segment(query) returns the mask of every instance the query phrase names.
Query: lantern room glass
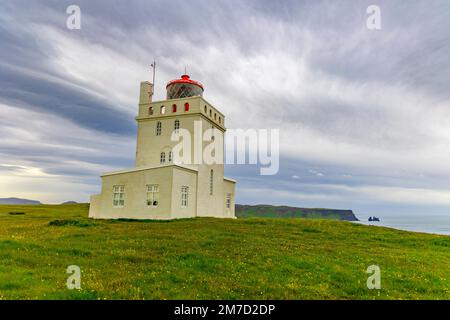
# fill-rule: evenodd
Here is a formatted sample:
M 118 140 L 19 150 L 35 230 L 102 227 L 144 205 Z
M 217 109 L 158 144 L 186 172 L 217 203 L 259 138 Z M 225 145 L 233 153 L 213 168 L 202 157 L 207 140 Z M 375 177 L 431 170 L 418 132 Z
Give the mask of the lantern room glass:
M 190 97 L 197 96 L 202 96 L 203 92 L 202 88 L 197 85 L 193 84 L 185 83 L 172 83 L 174 84 L 170 84 L 167 88 L 167 99 L 174 99 Z

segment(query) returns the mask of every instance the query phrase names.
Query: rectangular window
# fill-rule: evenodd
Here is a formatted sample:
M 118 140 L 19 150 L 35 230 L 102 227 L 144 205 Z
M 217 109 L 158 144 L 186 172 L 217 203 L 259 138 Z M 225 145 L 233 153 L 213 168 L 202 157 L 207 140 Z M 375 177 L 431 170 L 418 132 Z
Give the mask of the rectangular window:
M 188 207 L 188 197 L 189 187 L 187 186 L 182 186 L 181 189 L 181 207 Z
M 159 185 L 147 185 L 147 206 L 153 207 L 157 207 L 158 206 L 159 196 Z
M 115 185 L 117 186 L 113 186 L 113 206 L 116 207 L 123 207 L 124 205 L 124 194 L 125 196 L 124 190 L 124 186 L 122 185 Z
M 226 208 L 229 209 L 231 208 L 231 194 L 229 193 L 227 193 L 226 198 Z
M 157 123 L 156 130 L 156 135 L 159 136 L 161 135 L 162 129 L 162 124 L 159 120 Z
M 161 165 L 163 163 L 165 163 L 165 152 L 162 152 L 160 155 L 160 161 Z
M 210 173 L 210 195 L 213 195 L 213 170 L 211 170 Z

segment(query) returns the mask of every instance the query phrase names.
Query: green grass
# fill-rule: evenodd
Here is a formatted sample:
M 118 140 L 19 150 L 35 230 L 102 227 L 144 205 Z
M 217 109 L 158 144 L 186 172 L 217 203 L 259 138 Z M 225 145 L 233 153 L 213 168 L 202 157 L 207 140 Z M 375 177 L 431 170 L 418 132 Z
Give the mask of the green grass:
M 5 299 L 402 299 L 450 299 L 450 237 L 406 232 L 378 227 L 326 220 L 251 218 L 231 220 L 206 218 L 179 220 L 167 222 L 147 221 L 100 221 L 87 219 L 88 205 L 63 205 L 15 206 L 1 205 L 0 210 L 0 298 Z M 79 265 L 82 271 L 81 290 L 66 290 L 66 268 L 70 265 Z M 368 290 L 366 286 L 367 275 L 365 271 L 372 263 L 381 267 L 381 290 Z M 24 211 L 25 215 L 10 216 L 10 211 Z

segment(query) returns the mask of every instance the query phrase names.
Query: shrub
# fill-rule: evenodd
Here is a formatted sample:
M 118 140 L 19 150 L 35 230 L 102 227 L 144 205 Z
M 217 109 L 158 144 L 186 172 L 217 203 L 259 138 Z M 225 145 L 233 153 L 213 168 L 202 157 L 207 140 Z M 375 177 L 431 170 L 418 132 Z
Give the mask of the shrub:
M 90 222 L 86 221 L 72 220 L 62 219 L 64 220 L 54 220 L 50 221 L 48 225 L 51 226 L 69 226 L 84 227 L 88 227 L 95 226 L 95 223 Z

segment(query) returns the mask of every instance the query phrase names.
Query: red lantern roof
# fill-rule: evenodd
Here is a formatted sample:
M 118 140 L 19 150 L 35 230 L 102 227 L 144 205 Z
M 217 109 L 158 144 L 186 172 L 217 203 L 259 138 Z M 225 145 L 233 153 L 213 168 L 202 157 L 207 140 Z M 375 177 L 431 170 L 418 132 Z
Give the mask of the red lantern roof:
M 179 83 L 192 84 L 197 86 L 201 88 L 203 92 L 204 89 L 202 84 L 201 83 L 190 79 L 190 76 L 186 74 L 183 74 L 180 79 L 171 80 L 166 86 L 166 90 L 167 88 L 167 87 L 173 84 Z

